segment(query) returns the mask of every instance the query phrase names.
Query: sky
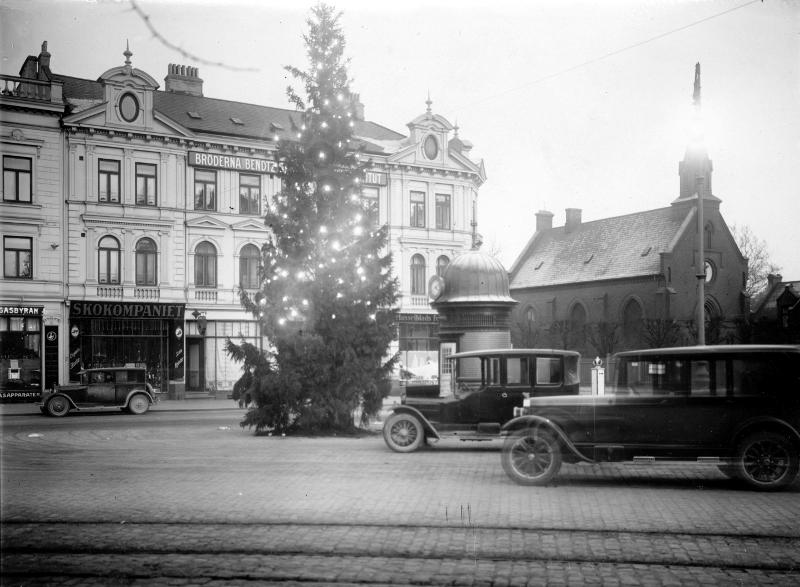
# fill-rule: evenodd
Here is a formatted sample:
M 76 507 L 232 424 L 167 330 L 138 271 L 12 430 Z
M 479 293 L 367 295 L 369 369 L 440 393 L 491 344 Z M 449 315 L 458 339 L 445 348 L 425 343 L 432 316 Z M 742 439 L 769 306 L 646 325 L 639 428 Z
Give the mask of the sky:
M 360 93 L 367 119 L 406 134 L 406 124 L 424 112 L 429 94 L 433 112 L 458 125 L 460 137 L 473 143 L 472 158 L 483 159 L 488 179 L 479 192 L 478 227 L 485 244 L 509 269 L 532 234 L 538 209 L 554 212 L 554 226 L 564 225 L 564 208 L 581 208 L 584 222 L 667 206 L 679 195 L 678 166 L 689 140 L 695 62 L 701 64 L 702 104 L 706 143 L 714 167 L 712 188 L 727 224 L 745 225 L 765 243 L 771 261 L 780 267 L 784 279 L 800 280 L 800 0 L 517 0 L 407 0 L 401 1 L 330 0 L 341 13 L 353 91 Z M 125 46 L 129 42 L 133 65 L 162 83 L 169 63 L 198 66 L 205 96 L 289 108 L 285 90 L 293 81 L 283 66 L 307 67 L 303 37 L 312 2 L 261 0 L 137 0 L 138 11 L 130 1 L 0 0 L 0 72 L 16 76 L 26 56 L 39 54 L 41 43 L 47 40 L 53 72 L 92 79 L 123 63 Z

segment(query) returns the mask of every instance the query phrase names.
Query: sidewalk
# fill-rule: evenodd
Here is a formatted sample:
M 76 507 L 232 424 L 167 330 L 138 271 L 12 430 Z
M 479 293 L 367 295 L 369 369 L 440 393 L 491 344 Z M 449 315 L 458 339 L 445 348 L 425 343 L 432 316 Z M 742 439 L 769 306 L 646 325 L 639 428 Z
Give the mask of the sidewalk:
M 160 400 L 149 408 L 153 411 L 185 411 L 208 410 L 220 410 L 225 409 L 238 410 L 244 412 L 244 408 L 239 408 L 238 402 L 232 399 L 189 399 L 185 400 Z M 7 403 L 5 404 L 0 404 L 0 416 L 22 415 L 41 414 L 37 403 Z

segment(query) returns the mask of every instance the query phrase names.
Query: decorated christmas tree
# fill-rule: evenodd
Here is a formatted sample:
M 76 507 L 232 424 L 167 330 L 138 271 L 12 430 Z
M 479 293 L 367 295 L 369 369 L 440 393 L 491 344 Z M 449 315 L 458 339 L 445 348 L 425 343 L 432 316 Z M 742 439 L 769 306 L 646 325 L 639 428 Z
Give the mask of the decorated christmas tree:
M 391 272 L 391 259 L 387 247 L 387 228 L 372 225 L 370 211 L 360 193 L 367 162 L 354 135 L 357 119 L 344 56 L 345 41 L 339 21 L 341 14 L 322 3 L 311 10 L 305 42 L 310 65 L 306 72 L 290 66 L 285 69 L 304 84 L 305 99 L 290 86 L 286 93 L 297 110 L 290 136 L 280 138 L 277 154 L 281 167 L 282 188 L 271 204 L 264 220 L 272 234 L 262 247 L 261 290 L 254 296 L 242 295 L 242 303 L 258 317 L 271 347 L 264 356 L 248 345 L 229 342 L 229 354 L 243 362 L 245 371 L 234 392 L 254 402 L 242 425 L 261 429 L 345 430 L 353 427 L 353 412 L 361 407 L 365 416 L 376 411 L 388 392 L 388 377 L 394 367 L 394 358 L 387 359 L 389 344 L 397 334 L 393 310 L 397 297 L 397 283 Z

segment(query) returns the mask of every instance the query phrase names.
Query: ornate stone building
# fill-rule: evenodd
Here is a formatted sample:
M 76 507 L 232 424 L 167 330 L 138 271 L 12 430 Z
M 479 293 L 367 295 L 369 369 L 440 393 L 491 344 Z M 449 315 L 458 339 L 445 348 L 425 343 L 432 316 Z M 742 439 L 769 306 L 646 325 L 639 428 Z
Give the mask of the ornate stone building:
M 39 56 L 28 57 L 19 76 L 4 76 L 1 100 L 2 132 L 4 272 L 0 297 L 0 330 L 3 338 L 2 389 L 23 383 L 33 390 L 70 380 L 81 367 L 133 363 L 146 365 L 155 386 L 172 397 L 226 393 L 239 375 L 239 367 L 228 359 L 222 347 L 227 336 L 264 344 L 257 322 L 239 306 L 237 290 L 258 288 L 259 246 L 268 235 L 261 216 L 280 187 L 274 155 L 277 141 L 288 136 L 295 113 L 291 110 L 206 97 L 197 68 L 169 64 L 162 88 L 152 75 L 134 67 L 131 50 L 125 49 L 123 63 L 90 80 L 52 72 L 46 45 Z M 408 124 L 408 136 L 364 119 L 361 103 L 354 131 L 372 165 L 362 196 L 373 203 L 376 224 L 388 224 L 395 271 L 401 283 L 400 328 L 397 346 L 408 366 L 438 355 L 436 315 L 428 303 L 427 282 L 461 252 L 469 249 L 477 236 L 475 212 L 478 191 L 485 179 L 484 165 L 469 158 L 470 145 L 446 119 L 432 112 L 430 99 L 425 112 Z

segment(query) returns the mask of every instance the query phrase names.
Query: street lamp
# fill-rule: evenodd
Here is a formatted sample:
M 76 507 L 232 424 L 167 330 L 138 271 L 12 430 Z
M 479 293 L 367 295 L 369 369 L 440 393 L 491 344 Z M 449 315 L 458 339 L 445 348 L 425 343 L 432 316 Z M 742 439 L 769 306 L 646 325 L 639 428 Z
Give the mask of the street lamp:
M 195 310 L 191 313 L 197 322 L 198 331 L 201 336 L 205 336 L 207 323 L 207 320 L 205 312 L 200 312 L 199 310 Z

